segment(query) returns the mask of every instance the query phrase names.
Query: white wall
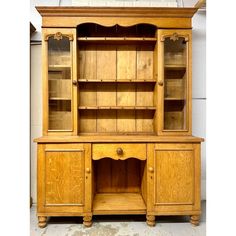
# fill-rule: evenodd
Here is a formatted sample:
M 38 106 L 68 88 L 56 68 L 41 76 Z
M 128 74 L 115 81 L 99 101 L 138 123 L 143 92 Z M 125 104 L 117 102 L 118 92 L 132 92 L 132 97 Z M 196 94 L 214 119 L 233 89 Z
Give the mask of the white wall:
M 193 109 L 192 113 L 193 129 L 193 135 L 201 137 L 206 138 L 206 11 L 198 11 L 198 13 L 194 15 L 193 20 L 193 40 L 192 44 L 193 56 L 192 60 L 193 64 L 193 71 L 192 75 L 193 83 L 193 98 L 192 102 Z M 206 140 L 202 145 L 202 169 L 201 173 L 202 177 L 202 199 L 206 199 Z
M 193 17 L 193 135 L 205 138 L 206 136 L 206 81 L 206 45 L 205 41 L 206 33 L 206 15 L 204 11 L 200 11 Z M 42 89 L 41 66 L 41 36 L 40 32 L 41 28 L 41 17 L 34 9 L 34 5 L 58 5 L 59 1 L 57 0 L 31 0 L 31 20 L 38 32 L 33 35 L 31 45 L 31 140 L 42 135 Z M 36 145 L 32 140 L 31 145 L 31 195 L 33 199 L 33 203 L 36 203 Z M 206 148 L 206 140 L 202 145 L 202 199 L 206 199 Z M 70 5 L 72 1 L 68 0 L 62 0 L 60 5 Z M 35 43 L 35 40 L 40 42 Z

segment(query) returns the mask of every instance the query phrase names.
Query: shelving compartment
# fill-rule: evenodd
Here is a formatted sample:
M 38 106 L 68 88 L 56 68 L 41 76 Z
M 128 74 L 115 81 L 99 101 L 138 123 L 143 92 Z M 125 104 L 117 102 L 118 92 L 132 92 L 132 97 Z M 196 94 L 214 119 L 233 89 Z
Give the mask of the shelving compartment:
M 149 37 L 150 38 L 154 38 L 156 34 L 156 26 L 149 24 L 138 24 L 133 26 L 125 27 L 121 26 L 117 24 L 113 26 L 109 27 L 108 27 L 93 23 L 83 23 L 77 27 L 77 33 L 79 37 L 85 38 L 98 37 L 98 38 L 105 37 L 121 37 L 130 38 L 134 37 L 141 38 Z
M 71 108 L 71 100 L 50 100 L 49 103 L 49 130 L 70 130 L 71 128 L 72 119 Z
M 156 111 L 153 94 L 154 94 L 155 84 L 151 83 L 98 83 L 80 83 L 79 88 L 79 133 L 108 133 L 112 134 L 122 133 L 126 134 L 141 133 L 154 133 L 154 122 Z
M 53 36 L 48 39 L 48 105 L 49 109 L 48 120 L 48 131 L 71 131 L 72 127 L 72 99 L 71 64 L 72 59 L 71 56 L 71 47 L 69 39 L 63 36 L 61 40 L 56 40 Z
M 78 111 L 79 134 L 155 134 L 156 105 L 156 80 L 157 76 L 155 63 L 156 59 L 155 54 L 157 49 L 155 36 L 156 30 L 155 26 L 142 24 L 130 27 L 122 27 L 118 25 L 111 27 L 105 27 L 94 24 L 85 24 L 78 27 L 78 45 L 79 51 L 78 80 L 79 84 L 78 91 Z
M 146 199 L 147 195 L 146 190 L 146 161 L 141 161 L 134 158 L 130 158 L 126 160 L 114 160 L 110 158 L 104 158 L 99 160 L 93 161 L 94 178 L 93 193 L 93 214 L 121 214 L 125 213 L 134 214 L 145 214 L 146 210 Z
M 187 90 L 187 78 L 188 72 L 187 68 L 188 66 L 186 41 L 183 37 L 169 38 L 167 37 L 164 42 L 164 104 L 164 130 L 187 130 L 187 112 L 188 106 L 187 102 L 188 98 Z

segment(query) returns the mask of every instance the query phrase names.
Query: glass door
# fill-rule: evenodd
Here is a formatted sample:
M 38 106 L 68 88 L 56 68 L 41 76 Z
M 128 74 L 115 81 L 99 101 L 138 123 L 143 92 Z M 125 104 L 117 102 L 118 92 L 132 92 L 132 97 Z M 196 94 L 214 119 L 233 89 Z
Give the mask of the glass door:
M 47 114 L 46 120 L 44 120 L 45 125 L 47 126 L 46 129 L 47 134 L 56 132 L 57 133 L 59 132 L 65 134 L 65 132 L 72 133 L 74 129 L 73 123 L 74 113 L 74 103 L 76 99 L 73 99 L 73 84 L 77 85 L 77 80 L 73 81 L 73 77 L 76 78 L 76 76 L 73 70 L 73 65 L 74 61 L 73 56 L 73 41 L 74 37 L 72 32 L 64 32 L 60 30 L 49 33 L 45 35 L 45 43 L 47 55 L 45 63 L 46 69 L 46 80 L 47 92 L 46 96 L 47 112 L 44 110 Z M 75 94 L 78 87 L 76 85 Z
M 160 110 L 159 115 L 159 133 L 162 134 L 172 135 L 191 134 L 191 85 L 190 87 L 191 79 L 191 67 L 190 60 L 191 56 L 190 54 L 191 32 L 186 30 L 160 30 L 158 35 L 160 43 L 158 54 L 159 52 L 158 68 L 159 72 L 158 81 L 158 102 Z

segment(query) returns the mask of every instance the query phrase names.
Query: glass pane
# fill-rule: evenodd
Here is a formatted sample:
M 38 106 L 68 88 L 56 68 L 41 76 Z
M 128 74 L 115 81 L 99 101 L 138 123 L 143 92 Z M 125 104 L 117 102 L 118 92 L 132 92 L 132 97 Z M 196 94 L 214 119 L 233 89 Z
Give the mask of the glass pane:
M 48 41 L 48 75 L 49 109 L 49 130 L 71 130 L 72 128 L 71 97 L 72 99 L 71 74 L 71 61 L 70 42 L 68 38 L 64 37 L 60 40 L 50 37 Z
M 187 45 L 183 37 L 178 38 L 171 39 L 173 38 L 166 38 L 164 42 L 164 130 L 187 130 L 187 68 Z

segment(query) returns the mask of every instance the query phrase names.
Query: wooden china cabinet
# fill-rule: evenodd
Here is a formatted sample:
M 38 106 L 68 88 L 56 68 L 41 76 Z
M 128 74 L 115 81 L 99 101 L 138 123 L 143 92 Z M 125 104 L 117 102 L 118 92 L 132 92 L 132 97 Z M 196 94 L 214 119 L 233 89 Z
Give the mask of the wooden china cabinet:
M 155 216 L 164 215 L 189 215 L 192 225 L 198 225 L 201 211 L 200 200 L 200 146 L 203 139 L 192 136 L 192 87 L 191 77 L 192 69 L 192 40 L 191 19 L 197 8 L 131 8 L 85 7 L 36 7 L 42 18 L 43 102 L 43 136 L 36 139 L 38 150 L 37 162 L 38 200 L 37 214 L 40 227 L 45 227 L 48 216 L 83 216 L 84 226 L 92 226 L 92 215 L 137 214 L 145 214 L 148 226 L 155 226 Z

